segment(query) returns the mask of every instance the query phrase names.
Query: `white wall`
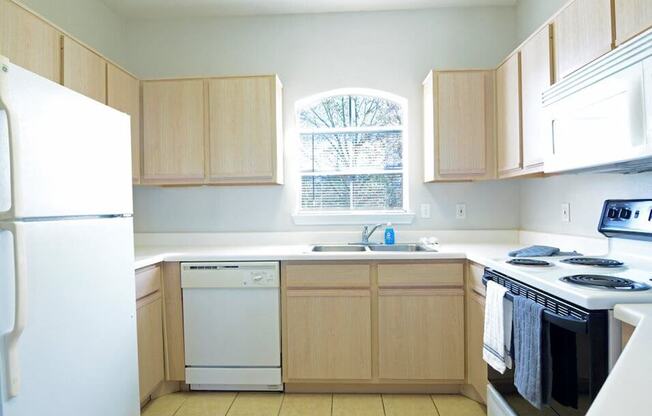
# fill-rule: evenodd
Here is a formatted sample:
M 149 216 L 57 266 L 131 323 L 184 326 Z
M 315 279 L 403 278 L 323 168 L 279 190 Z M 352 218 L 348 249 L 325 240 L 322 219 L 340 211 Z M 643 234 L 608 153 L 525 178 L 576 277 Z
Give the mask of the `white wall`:
M 594 174 L 562 175 L 548 178 L 523 180 L 521 186 L 521 228 L 534 231 L 592 236 L 598 236 L 597 227 L 603 203 L 607 199 L 621 199 L 652 198 L 652 172 L 638 175 Z M 561 203 L 570 203 L 571 223 L 564 223 L 561 218 Z
M 18 0 L 23 4 L 83 42 L 94 48 L 110 59 L 120 64 L 125 63 L 127 45 L 126 30 L 126 21 L 110 9 L 101 0 Z
M 564 5 L 569 0 L 519 0 L 516 7 L 517 19 L 517 31 L 518 43 L 522 42 L 546 21 L 550 17 Z
M 291 215 L 295 208 L 298 188 L 297 139 L 294 133 L 294 104 L 298 99 L 326 90 L 345 87 L 363 87 L 383 90 L 408 98 L 408 151 L 410 205 L 414 210 L 421 203 L 432 203 L 432 219 L 416 219 L 412 229 L 493 228 L 515 228 L 519 225 L 518 183 L 510 181 L 469 184 L 443 184 L 423 185 L 422 180 L 422 150 L 421 83 L 430 68 L 493 68 L 515 44 L 515 8 L 467 8 L 418 11 L 198 19 L 166 21 L 129 21 L 129 68 L 145 78 L 191 75 L 217 75 L 278 73 L 284 85 L 284 119 L 286 130 L 286 185 L 281 187 L 149 188 L 136 187 L 135 192 L 135 225 L 138 232 L 175 231 L 275 231 L 306 230 L 318 227 L 293 226 Z M 454 220 L 456 202 L 467 202 L 467 221 Z

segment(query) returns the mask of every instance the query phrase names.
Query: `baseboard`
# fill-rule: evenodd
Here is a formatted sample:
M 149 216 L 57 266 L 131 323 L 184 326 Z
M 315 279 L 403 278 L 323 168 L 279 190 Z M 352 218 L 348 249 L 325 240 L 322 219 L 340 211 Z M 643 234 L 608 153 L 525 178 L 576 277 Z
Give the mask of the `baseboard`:
M 374 393 L 397 394 L 460 394 L 462 385 L 454 384 L 361 384 L 335 383 L 331 384 L 325 383 L 285 383 L 285 392 L 290 393 Z

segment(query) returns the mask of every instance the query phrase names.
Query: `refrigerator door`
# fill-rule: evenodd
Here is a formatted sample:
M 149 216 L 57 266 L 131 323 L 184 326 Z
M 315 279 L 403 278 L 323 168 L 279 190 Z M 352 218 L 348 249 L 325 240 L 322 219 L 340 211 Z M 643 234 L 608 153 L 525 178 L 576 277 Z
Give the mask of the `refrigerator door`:
M 130 121 L 129 116 L 10 63 L 0 56 L 0 219 L 125 214 L 132 214 Z
M 3 341 L 0 345 L 0 416 L 52 415 L 139 416 L 138 373 L 133 239 L 131 218 L 106 218 L 102 219 L 78 219 L 62 221 L 0 222 L 0 332 Z M 15 334 L 16 323 L 24 322 L 24 330 Z M 17 247 L 18 253 L 18 265 L 13 255 Z M 16 269 L 23 273 L 16 277 Z

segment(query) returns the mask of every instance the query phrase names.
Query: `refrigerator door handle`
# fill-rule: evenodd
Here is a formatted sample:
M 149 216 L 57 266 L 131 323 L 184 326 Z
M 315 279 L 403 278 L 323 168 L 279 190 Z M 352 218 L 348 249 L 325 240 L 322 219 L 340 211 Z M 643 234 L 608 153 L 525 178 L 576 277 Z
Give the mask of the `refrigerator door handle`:
M 18 346 L 19 340 L 26 326 L 27 298 L 26 266 L 24 245 L 17 226 L 14 224 L 6 224 L 0 223 L 0 229 L 13 233 L 14 257 L 15 299 L 15 311 L 13 328 L 6 336 L 7 365 L 6 369 L 8 381 L 8 397 L 15 397 L 19 394 L 21 381 L 18 351 Z
M 9 60 L 5 57 L 0 55 L 0 113 L 5 113 L 0 116 L 0 128 L 6 131 L 0 132 L 0 216 L 6 218 L 7 216 L 12 217 L 14 193 L 12 178 L 13 174 L 12 169 L 12 159 L 13 145 L 12 141 L 14 133 L 10 119 L 10 112 L 6 100 L 7 84 L 8 82 L 6 74 L 9 70 Z

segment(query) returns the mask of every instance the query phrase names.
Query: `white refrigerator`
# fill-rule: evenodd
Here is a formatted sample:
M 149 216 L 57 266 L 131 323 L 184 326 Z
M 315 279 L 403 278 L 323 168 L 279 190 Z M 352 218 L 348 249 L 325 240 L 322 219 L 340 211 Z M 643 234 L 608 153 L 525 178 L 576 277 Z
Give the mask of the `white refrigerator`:
M 0 346 L 0 416 L 139 416 L 133 237 L 130 144 L 130 122 L 128 116 L 21 68 L 0 57 L 0 332 L 2 339 Z

